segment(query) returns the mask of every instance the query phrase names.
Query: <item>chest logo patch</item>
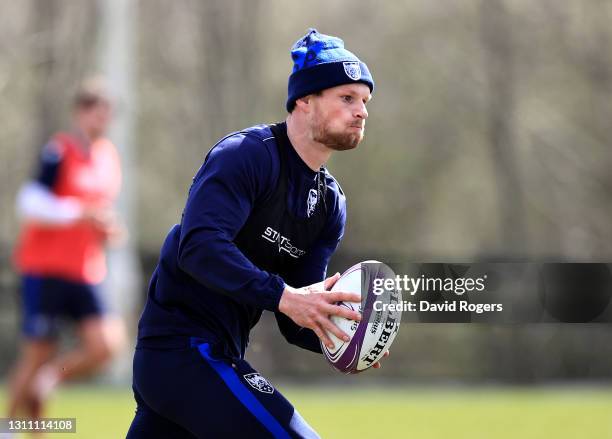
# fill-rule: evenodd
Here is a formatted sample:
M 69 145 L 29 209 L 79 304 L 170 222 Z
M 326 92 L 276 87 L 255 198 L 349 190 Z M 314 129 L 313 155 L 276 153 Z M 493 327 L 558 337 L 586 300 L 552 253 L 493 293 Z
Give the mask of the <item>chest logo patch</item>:
M 282 236 L 279 232 L 268 226 L 264 232 L 261 236 L 266 240 L 277 245 L 278 247 L 278 252 L 284 251 L 288 253 L 292 258 L 298 258 L 306 253 L 305 250 L 300 249 L 293 245 L 288 237 Z
M 318 194 L 317 190 L 313 189 L 310 189 L 308 194 L 307 201 L 307 217 L 312 217 L 310 216 L 314 213 L 318 200 Z
M 272 394 L 274 389 L 270 383 L 263 377 L 258 373 L 251 373 L 249 374 L 245 374 L 244 377 L 251 387 L 263 393 Z

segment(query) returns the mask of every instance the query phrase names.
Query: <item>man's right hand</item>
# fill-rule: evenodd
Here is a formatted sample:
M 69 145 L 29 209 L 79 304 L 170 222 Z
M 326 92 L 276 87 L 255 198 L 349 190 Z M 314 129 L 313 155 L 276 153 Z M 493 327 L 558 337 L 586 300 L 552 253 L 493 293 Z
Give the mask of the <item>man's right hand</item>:
M 83 213 L 82 220 L 89 223 L 102 235 L 105 242 L 112 246 L 118 246 L 124 244 L 127 237 L 127 230 L 125 226 L 120 220 L 117 212 L 109 208 L 87 207 Z
M 334 345 L 328 334 L 328 331 L 340 339 L 346 342 L 350 340 L 349 336 L 337 327 L 330 319 L 331 314 L 357 321 L 361 321 L 361 315 L 357 312 L 334 304 L 338 302 L 361 302 L 361 294 L 336 291 L 329 291 L 339 278 L 341 274 L 337 273 L 322 282 L 301 288 L 294 288 L 286 285 L 279 303 L 279 311 L 285 314 L 300 326 L 311 329 L 328 348 L 333 349 Z

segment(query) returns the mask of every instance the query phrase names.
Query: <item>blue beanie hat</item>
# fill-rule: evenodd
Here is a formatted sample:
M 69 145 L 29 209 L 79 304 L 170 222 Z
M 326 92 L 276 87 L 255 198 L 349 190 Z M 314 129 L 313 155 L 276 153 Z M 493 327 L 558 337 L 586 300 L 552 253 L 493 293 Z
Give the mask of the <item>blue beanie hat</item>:
M 286 107 L 289 112 L 295 107 L 295 101 L 300 98 L 325 89 L 349 83 L 365 83 L 370 89 L 371 93 L 374 89 L 374 82 L 367 66 L 352 53 L 344 48 L 344 42 L 339 38 L 322 34 L 315 29 L 309 29 L 306 35 L 295 43 L 291 50 L 291 54 L 294 64 L 293 71 L 289 78 L 288 85 L 288 98 Z

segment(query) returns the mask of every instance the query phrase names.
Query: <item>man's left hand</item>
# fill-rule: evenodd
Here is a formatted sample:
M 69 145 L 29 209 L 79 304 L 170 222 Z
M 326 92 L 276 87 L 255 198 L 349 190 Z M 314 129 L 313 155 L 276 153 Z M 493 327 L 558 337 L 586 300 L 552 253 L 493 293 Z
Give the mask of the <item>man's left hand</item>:
M 380 361 L 376 362 L 372 367 L 376 369 L 380 369 L 382 367 L 381 364 L 382 359 L 383 359 L 389 356 L 390 354 L 389 350 L 388 352 L 387 350 L 383 356 Z

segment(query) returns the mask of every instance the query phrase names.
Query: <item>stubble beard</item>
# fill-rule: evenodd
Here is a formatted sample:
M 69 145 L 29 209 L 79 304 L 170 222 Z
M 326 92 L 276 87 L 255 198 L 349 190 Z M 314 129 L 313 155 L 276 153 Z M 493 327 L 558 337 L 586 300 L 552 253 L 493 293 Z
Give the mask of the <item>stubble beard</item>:
M 334 131 L 326 124 L 320 120 L 316 120 L 313 129 L 313 140 L 324 145 L 333 150 L 338 151 L 344 151 L 356 148 L 363 139 L 363 129 L 357 132 L 338 132 Z

